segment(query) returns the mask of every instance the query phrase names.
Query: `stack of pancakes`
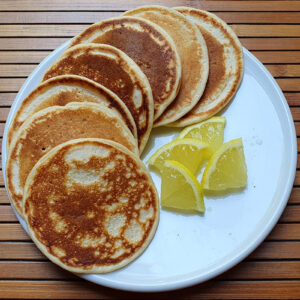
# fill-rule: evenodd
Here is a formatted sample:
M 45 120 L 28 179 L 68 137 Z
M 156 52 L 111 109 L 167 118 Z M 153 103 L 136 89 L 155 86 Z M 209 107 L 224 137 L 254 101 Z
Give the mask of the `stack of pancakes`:
M 8 132 L 8 157 L 6 171 L 8 191 L 14 207 L 26 221 L 30 235 L 41 251 L 53 261 L 64 268 L 74 272 L 97 273 L 109 272 L 124 266 L 140 255 L 150 242 L 157 228 L 159 216 L 159 202 L 156 190 L 150 175 L 139 157 L 146 144 L 153 126 L 184 126 L 201 121 L 215 114 L 227 104 L 237 91 L 243 72 L 242 48 L 235 34 L 224 22 L 214 15 L 207 12 L 185 7 L 169 8 L 158 6 L 145 6 L 126 12 L 120 17 L 108 19 L 92 25 L 72 40 L 68 48 L 45 73 L 39 86 L 24 99 L 13 119 Z

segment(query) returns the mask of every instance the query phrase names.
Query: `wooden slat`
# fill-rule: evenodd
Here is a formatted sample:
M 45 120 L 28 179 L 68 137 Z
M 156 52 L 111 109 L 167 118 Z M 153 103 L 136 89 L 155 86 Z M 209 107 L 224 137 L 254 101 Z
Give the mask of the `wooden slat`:
M 266 65 L 266 67 L 274 77 L 300 77 L 300 65 Z
M 252 55 L 253 54 L 263 63 L 271 63 L 269 64 L 276 63 L 300 63 L 300 51 L 252 51 Z
M 3 92 L 10 92 L 17 91 L 21 88 L 24 83 L 26 79 L 27 78 L 0 78 L 0 91 Z
M 0 241 L 18 241 L 22 240 L 23 241 L 27 241 L 31 240 L 27 234 L 19 223 L 15 224 L 0 224 Z
M 294 187 L 291 193 L 290 200 L 289 198 L 289 203 L 293 204 L 294 203 L 300 203 L 300 188 L 296 188 Z M 298 160 L 299 162 L 299 157 Z
M 69 37 L 59 38 L 58 37 L 54 38 L 50 37 L 42 38 L 29 37 L 25 37 L 17 38 L 19 37 L 10 38 L 0 37 L 0 50 L 52 50 L 56 48 L 62 44 L 66 41 L 70 39 Z M 241 37 L 240 40 L 243 46 L 250 50 L 300 50 L 300 38 L 261 38 L 249 38 Z
M 37 25 L 31 24 L 22 24 L 20 25 L 0 25 L 0 37 L 36 37 L 34 36 L 43 37 L 72 37 L 87 28 L 87 25 L 69 24 L 50 24 L 46 25 L 42 24 Z M 238 36 L 243 37 L 300 37 L 300 25 L 255 25 L 233 24 L 231 26 Z
M 280 87 L 283 91 L 300 91 L 300 78 L 279 78 L 281 79 L 276 79 L 276 80 Z
M 70 39 L 71 38 L 54 38 L 49 37 L 45 38 L 0 38 L 0 50 L 51 50 L 55 49 L 65 42 L 66 41 Z M 293 41 L 292 39 L 291 43 L 292 51 L 294 48 L 298 49 L 298 41 Z
M 26 77 L 38 66 L 35 64 L 21 65 L 15 64 L 13 65 L 0 65 L 0 77 Z M 1 101 L 0 103 L 1 105 Z
M 7 118 L 10 108 L 4 107 L 5 108 L 1 108 L 0 111 L 0 121 L 5 121 Z
M 0 123 L 0 134 L 1 138 L 3 135 L 5 124 L 6 123 Z M 1 173 L 0 178 L 2 175 Z
M 299 121 L 300 119 L 300 107 L 290 107 L 290 108 L 294 121 Z
M 265 239 L 269 241 L 280 240 L 300 240 L 300 224 L 277 224 L 270 234 L 270 235 Z
M 51 262 L 4 262 L 0 262 L 0 280 L 7 279 L 47 279 L 45 280 L 52 279 L 76 279 L 75 275 L 60 268 Z
M 230 271 L 221 276 L 222 279 L 230 280 L 237 279 L 241 280 L 260 279 L 295 279 L 300 278 L 300 262 L 296 261 L 290 262 L 257 262 L 245 261 L 236 266 Z M 57 279 L 61 279 L 65 280 L 75 278 L 72 274 L 63 270 L 51 262 L 24 262 L 4 261 L 0 263 L 0 280 L 7 279 L 37 279 L 42 280 Z
M 300 93 L 291 93 L 285 92 L 284 95 L 289 105 L 293 106 L 298 105 L 300 104 Z
M 18 220 L 12 209 L 10 205 L 4 205 L 0 207 L 0 222 L 18 222 Z
M 51 53 L 51 51 L 2 51 L 0 57 L 0 63 L 40 63 L 45 57 Z
M 300 185 L 300 171 L 297 171 L 296 174 L 295 178 L 294 185 Z M 299 140 L 299 139 L 300 138 L 296 139 Z
M 1 187 L 0 190 L 0 204 L 8 204 L 10 203 L 8 197 L 8 196 L 4 187 Z
M 243 262 L 239 264 L 231 270 L 220 277 L 223 279 L 231 280 L 236 279 L 242 280 L 259 279 L 300 279 L 300 262 L 296 261 L 290 262 L 267 262 Z
M 300 48 L 300 38 L 265 38 L 267 37 L 261 38 L 250 38 L 240 37 L 240 41 L 244 47 L 248 49 L 249 50 L 299 50 Z
M 300 242 L 264 242 L 247 258 L 250 259 L 255 260 L 276 259 L 276 260 L 283 259 L 300 259 Z
M 0 11 L 14 11 L 18 10 L 27 11 L 34 11 L 45 10 L 54 11 L 64 10 L 69 11 L 71 10 L 76 11 L 80 10 L 85 11 L 108 10 L 110 11 L 131 9 L 141 5 L 147 5 L 150 3 L 146 0 L 133 0 L 129 1 L 109 0 L 103 1 L 91 0 L 87 2 L 78 0 L 64 0 L 66 1 L 55 0 L 51 1 L 43 0 L 38 1 L 38 4 L 33 5 L 31 0 L 17 0 L 13 1 L 7 0 L 2 0 L 0 3 Z M 300 5 L 298 1 L 225 1 L 192 1 L 174 0 L 171 2 L 167 0 L 155 0 L 151 3 L 168 6 L 172 6 L 185 5 L 212 11 L 300 11 Z
M 12 105 L 13 102 L 17 94 L 18 93 L 15 92 L 11 93 L 0 93 L 0 106 L 8 106 Z M 2 111 L 2 108 L 1 109 Z
M 233 24 L 235 25 L 231 25 L 231 27 L 235 32 L 238 36 L 257 37 L 275 37 L 273 36 L 280 37 L 299 37 L 300 35 L 300 25 L 249 25 Z M 1 32 L 0 30 L 0 34 L 1 36 Z
M 279 222 L 300 222 L 300 206 L 296 205 L 297 206 L 292 205 L 291 206 L 287 206 L 284 211 L 280 219 L 279 218 Z
M 64 12 L 40 12 L 38 13 L 26 11 L 18 12 L 15 11 L 11 12 L 0 12 L 0 19 L 2 24 L 23 23 L 21 24 L 48 23 L 53 24 L 57 23 L 62 24 L 84 23 L 88 24 L 98 22 L 104 19 L 121 15 L 123 12 L 103 11 L 88 12 L 86 11 L 78 12 L 74 11 Z M 300 17 L 300 12 L 252 12 L 216 12 L 217 17 L 218 16 L 226 22 L 231 23 L 266 23 L 270 24 L 275 23 L 299 23 Z
M 33 242 L 0 242 L 0 260 L 46 260 L 46 258 L 38 249 Z
M 152 299 L 156 297 L 160 299 L 183 299 L 181 300 L 194 299 L 298 299 L 300 292 L 300 286 L 298 281 L 268 281 L 266 280 L 257 282 L 255 281 L 220 281 L 216 280 L 208 282 L 189 288 L 167 293 L 145 294 L 122 292 L 110 289 L 87 282 L 83 281 L 10 281 L 6 280 L 0 282 L 0 289 L 3 298 L 8 298 L 27 299 L 31 298 L 54 299 L 114 299 L 122 297 L 122 299 L 140 299 L 141 295 L 145 299 Z

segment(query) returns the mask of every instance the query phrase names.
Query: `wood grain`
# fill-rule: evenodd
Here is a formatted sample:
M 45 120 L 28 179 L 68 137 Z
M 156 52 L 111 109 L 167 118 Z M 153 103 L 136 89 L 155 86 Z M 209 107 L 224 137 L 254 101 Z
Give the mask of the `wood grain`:
M 196 299 L 299 299 L 300 289 L 300 284 L 296 281 L 241 281 L 227 281 L 215 280 L 192 287 L 188 289 L 184 289 L 167 293 L 156 293 L 154 296 L 160 299 L 187 299 L 191 300 Z M 115 299 L 122 295 L 122 299 L 140 299 L 141 295 L 145 299 L 153 299 L 153 294 L 145 294 L 125 292 L 121 292 L 82 281 L 21 281 L 9 281 L 5 280 L 0 282 L 0 289 L 4 298 L 11 298 L 26 299 L 30 298 L 55 299 Z
M 55 10 L 78 11 L 94 11 L 99 10 L 116 11 L 122 11 L 134 8 L 141 5 L 148 5 L 148 0 L 133 0 L 129 1 L 107 0 L 100 2 L 96 0 L 85 1 L 79 0 L 64 0 L 66 1 L 54 0 L 50 1 L 46 0 L 40 0 L 38 5 L 32 5 L 32 0 L 17 0 L 13 1 L 7 0 L 2 0 L 0 3 L 0 11 L 14 11 L 18 10 L 25 11 L 40 11 L 44 10 L 51 11 Z M 167 0 L 153 0 L 151 4 L 164 5 L 169 7 L 186 5 L 201 9 L 213 11 L 288 11 L 292 12 L 295 11 L 300 12 L 300 5 L 298 1 L 201 1 L 193 0 L 189 1 L 175 0 L 171 2 Z
M 77 23 L 86 24 L 91 24 L 110 17 L 116 17 L 122 14 L 122 12 L 106 11 L 63 11 L 65 12 L 57 11 L 53 12 L 49 11 L 40 11 L 39 13 L 28 11 L 24 11 L 20 12 L 16 11 L 0 12 L 0 19 L 2 24 L 34 24 L 38 23 L 47 24 L 79 24 Z M 216 15 L 228 23 L 258 23 L 262 24 L 295 23 L 299 23 L 300 16 L 300 12 L 234 12 L 216 12 Z

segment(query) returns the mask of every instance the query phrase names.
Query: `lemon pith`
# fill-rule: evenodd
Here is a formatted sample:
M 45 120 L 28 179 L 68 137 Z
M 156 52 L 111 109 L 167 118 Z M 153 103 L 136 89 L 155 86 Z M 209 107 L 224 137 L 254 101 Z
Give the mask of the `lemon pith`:
M 219 191 L 228 189 L 245 187 L 247 183 L 247 169 L 245 161 L 244 151 L 241 137 L 239 138 L 228 142 L 223 144 L 212 156 L 207 165 L 204 171 L 201 184 L 204 189 L 211 190 L 219 190 Z
M 204 203 L 203 194 L 201 186 L 194 175 L 183 165 L 176 161 L 166 160 L 162 169 L 162 179 L 161 200 L 162 206 L 172 208 L 187 210 L 194 210 L 202 212 L 206 211 L 205 210 Z
M 205 121 L 194 125 L 192 125 L 187 127 L 179 134 L 178 139 L 187 138 L 193 138 L 198 139 L 203 142 L 209 145 L 209 150 L 207 153 L 207 159 L 222 145 L 223 141 L 224 133 L 224 129 L 226 122 L 225 117 L 213 117 Z
M 152 165 L 156 167 L 161 171 L 164 165 L 165 160 L 173 160 L 179 162 L 189 169 L 193 173 L 197 172 L 198 167 L 204 159 L 205 155 L 205 151 L 209 146 L 196 139 L 190 138 L 185 139 L 175 140 L 165 145 L 159 149 L 152 155 L 148 161 L 148 164 Z

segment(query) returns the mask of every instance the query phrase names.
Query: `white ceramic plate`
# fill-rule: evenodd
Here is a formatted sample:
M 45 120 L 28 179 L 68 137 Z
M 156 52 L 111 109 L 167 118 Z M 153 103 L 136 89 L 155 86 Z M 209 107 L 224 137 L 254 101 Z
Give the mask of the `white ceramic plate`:
M 246 189 L 241 192 L 216 198 L 205 197 L 206 211 L 204 215 L 187 215 L 161 210 L 161 216 L 157 233 L 147 250 L 135 261 L 121 270 L 102 275 L 82 275 L 84 279 L 113 288 L 135 291 L 162 291 L 176 289 L 196 284 L 212 278 L 229 269 L 241 261 L 262 242 L 277 222 L 287 203 L 293 184 L 296 169 L 297 151 L 294 123 L 287 103 L 280 89 L 270 74 L 254 56 L 244 49 L 245 70 L 243 80 L 235 97 L 228 107 L 220 113 L 228 119 L 225 130 L 225 142 L 242 136 L 248 170 L 248 184 Z M 34 71 L 28 78 L 20 90 L 12 106 L 6 125 L 3 138 L 2 159 L 3 174 L 5 172 L 7 130 L 13 115 L 26 95 L 37 86 L 45 70 L 64 50 L 69 43 L 65 43 L 48 56 Z M 158 128 L 153 130 L 151 137 L 143 155 L 144 161 L 162 145 L 174 139 L 178 133 L 178 129 Z M 160 191 L 160 179 L 158 174 L 151 172 L 158 191 Z M 23 227 L 27 231 L 25 222 L 17 215 Z

